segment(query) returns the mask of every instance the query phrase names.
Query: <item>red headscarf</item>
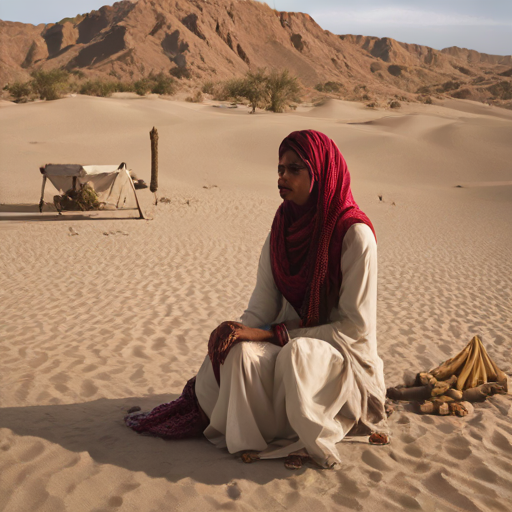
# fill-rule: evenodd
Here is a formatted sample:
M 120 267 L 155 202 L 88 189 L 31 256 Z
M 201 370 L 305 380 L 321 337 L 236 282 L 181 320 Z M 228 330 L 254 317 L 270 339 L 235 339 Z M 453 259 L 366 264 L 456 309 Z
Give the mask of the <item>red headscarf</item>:
M 359 208 L 352 195 L 350 187 L 350 176 L 345 160 L 335 143 L 325 135 L 313 130 L 295 131 L 284 139 L 279 149 L 279 156 L 290 149 L 294 150 L 308 167 L 312 182 L 311 194 L 303 207 L 285 200 L 277 210 L 272 226 L 270 247 L 273 276 L 278 289 L 299 314 L 302 326 L 306 327 L 327 323 L 332 308 L 337 304 L 342 280 L 340 263 L 343 238 L 350 227 L 357 222 L 367 224 L 375 234 L 371 221 Z

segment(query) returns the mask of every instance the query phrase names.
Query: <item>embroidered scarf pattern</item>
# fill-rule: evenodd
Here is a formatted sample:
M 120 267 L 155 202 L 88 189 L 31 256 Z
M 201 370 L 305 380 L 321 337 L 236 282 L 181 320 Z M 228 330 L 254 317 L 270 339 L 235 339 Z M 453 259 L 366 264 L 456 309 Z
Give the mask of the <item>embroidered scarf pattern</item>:
M 300 207 L 285 199 L 277 211 L 272 225 L 270 246 L 272 270 L 276 286 L 301 317 L 301 326 L 306 327 L 328 323 L 331 309 L 337 304 L 342 280 L 340 263 L 343 238 L 350 227 L 357 222 L 367 224 L 376 235 L 371 221 L 359 208 L 352 195 L 350 184 L 350 174 L 343 156 L 335 143 L 328 136 L 313 130 L 295 131 L 284 139 L 279 149 L 280 158 L 287 150 L 293 149 L 308 167 L 312 183 L 312 190 L 306 205 Z

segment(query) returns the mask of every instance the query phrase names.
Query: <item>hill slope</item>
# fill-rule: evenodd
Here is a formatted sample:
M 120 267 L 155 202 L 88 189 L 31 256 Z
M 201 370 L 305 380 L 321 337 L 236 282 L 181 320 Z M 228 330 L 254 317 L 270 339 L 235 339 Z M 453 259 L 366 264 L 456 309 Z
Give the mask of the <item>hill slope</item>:
M 307 88 L 330 81 L 341 83 L 341 96 L 347 99 L 361 99 L 400 96 L 413 100 L 419 94 L 449 94 L 455 97 L 506 103 L 512 99 L 511 80 L 512 57 L 489 55 L 454 47 L 439 51 L 425 46 L 406 44 L 387 38 L 346 35 L 339 36 L 324 30 L 307 14 L 274 11 L 267 5 L 250 0 L 140 0 L 136 2 L 124 1 L 54 24 L 33 26 L 26 24 L 0 21 L 0 85 L 16 80 L 27 80 L 33 69 L 50 69 L 59 67 L 71 70 L 80 70 L 87 76 L 114 76 L 123 80 L 140 78 L 152 72 L 186 69 L 190 72 L 189 85 L 195 85 L 208 80 L 221 80 L 241 75 L 250 68 L 264 67 L 289 68 Z

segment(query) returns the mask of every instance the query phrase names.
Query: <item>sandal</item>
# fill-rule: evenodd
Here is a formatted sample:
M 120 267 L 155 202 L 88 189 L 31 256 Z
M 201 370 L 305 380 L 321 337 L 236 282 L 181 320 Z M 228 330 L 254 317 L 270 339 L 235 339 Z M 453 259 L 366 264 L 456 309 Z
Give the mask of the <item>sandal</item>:
M 309 457 L 297 455 L 292 455 L 287 456 L 284 462 L 285 467 L 288 469 L 292 470 L 301 469 L 303 465 L 303 463 L 307 461 Z
M 390 439 L 388 435 L 384 433 L 380 432 L 373 432 L 369 437 L 369 443 L 373 445 L 386 445 L 390 443 Z
M 251 463 L 260 460 L 258 452 L 252 452 L 248 451 L 250 452 L 244 452 L 241 456 L 243 462 L 246 463 Z

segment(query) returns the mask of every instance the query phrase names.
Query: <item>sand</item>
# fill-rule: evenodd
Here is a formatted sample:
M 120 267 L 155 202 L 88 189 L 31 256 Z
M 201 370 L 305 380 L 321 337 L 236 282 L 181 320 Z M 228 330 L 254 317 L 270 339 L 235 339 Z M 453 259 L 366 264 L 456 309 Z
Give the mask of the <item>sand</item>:
M 135 404 L 147 409 L 178 396 L 186 380 L 195 374 L 203 360 L 209 335 L 219 322 L 239 316 L 254 286 L 259 251 L 280 201 L 276 186 L 276 158 L 279 141 L 293 129 L 315 128 L 336 140 L 350 167 L 355 198 L 376 226 L 379 247 L 378 340 L 388 386 L 399 384 L 404 370 L 427 370 L 461 350 L 476 333 L 500 367 L 512 375 L 512 229 L 512 112 L 456 99 L 439 105 L 406 105 L 397 110 L 369 109 L 360 104 L 334 101 L 320 107 L 302 107 L 293 113 L 248 115 L 245 107 L 234 110 L 160 99 L 121 95 L 111 98 L 71 97 L 53 102 L 0 106 L 0 344 L 0 511 L 58 511 L 337 510 L 509 511 L 512 498 L 512 396 L 493 396 L 466 418 L 423 416 L 398 408 L 390 418 L 393 442 L 384 448 L 347 440 L 338 446 L 344 466 L 337 472 L 307 468 L 290 473 L 280 461 L 263 461 L 249 465 L 202 439 L 174 442 L 139 436 L 122 425 L 123 411 Z M 39 200 L 41 178 L 37 167 L 45 163 L 117 164 L 123 161 L 148 183 L 150 158 L 149 131 L 155 125 L 160 132 L 160 195 L 172 201 L 155 207 L 149 190 L 138 193 L 148 220 L 108 214 L 27 214 Z

